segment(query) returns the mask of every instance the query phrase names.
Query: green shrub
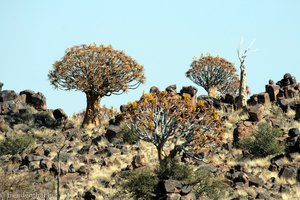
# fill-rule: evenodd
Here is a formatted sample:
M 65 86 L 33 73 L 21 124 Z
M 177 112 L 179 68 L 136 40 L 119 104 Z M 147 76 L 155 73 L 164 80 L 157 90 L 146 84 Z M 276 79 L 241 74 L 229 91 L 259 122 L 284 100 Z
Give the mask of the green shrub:
M 150 170 L 146 169 L 137 169 L 133 171 L 132 171 L 125 175 L 125 181 L 122 185 L 123 189 L 131 193 L 131 195 L 138 199 L 138 198 L 147 199 L 151 199 L 155 197 L 155 192 L 159 181 L 156 175 L 151 172 Z
M 26 135 L 21 135 L 13 134 L 9 136 L 4 140 L 0 142 L 0 156 L 9 154 L 14 155 L 20 153 L 21 153 L 24 151 L 34 143 L 34 139 L 32 136 Z
M 274 128 L 267 124 L 263 123 L 264 124 L 259 124 L 258 129 L 252 133 L 253 134 L 249 137 L 244 138 L 240 140 L 238 145 L 246 154 L 255 157 L 264 157 L 269 155 L 278 154 L 282 153 L 284 150 L 284 145 L 277 140 L 278 137 L 282 134 L 280 130 L 276 128 Z
M 158 170 L 157 174 L 160 180 L 165 180 L 169 179 L 181 181 L 183 184 L 193 186 L 193 191 L 198 193 L 201 197 L 205 196 L 211 199 L 219 199 L 224 196 L 224 190 L 225 186 L 222 181 L 218 179 L 213 177 L 212 173 L 207 170 L 203 169 L 199 169 L 195 171 L 192 168 L 192 167 L 186 164 L 182 164 L 176 160 L 170 161 L 164 161 Z
M 165 160 L 160 166 L 157 172 L 157 174 L 160 180 L 167 180 L 169 179 L 181 181 L 187 181 L 187 182 L 191 179 L 193 174 L 193 170 L 189 165 L 181 164 L 176 160 L 172 160 L 172 161 Z
M 137 143 L 138 139 L 138 138 L 133 132 L 133 131 L 128 128 L 125 124 L 121 124 L 120 129 L 121 127 L 121 133 L 123 136 L 123 140 L 124 142 L 132 145 L 133 144 Z
M 210 199 L 216 200 L 220 199 L 224 199 L 225 191 L 225 184 L 219 179 L 215 177 L 213 177 L 212 173 L 207 170 L 203 169 L 198 169 L 198 170 L 194 172 L 191 179 L 190 180 L 190 184 L 193 185 L 193 190 L 198 193 L 201 197 L 207 197 Z

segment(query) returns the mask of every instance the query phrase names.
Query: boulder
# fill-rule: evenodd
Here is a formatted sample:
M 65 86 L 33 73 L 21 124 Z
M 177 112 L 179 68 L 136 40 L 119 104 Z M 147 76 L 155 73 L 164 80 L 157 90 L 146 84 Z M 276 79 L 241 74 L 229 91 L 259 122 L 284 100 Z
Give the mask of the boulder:
M 249 187 L 253 186 L 257 187 L 261 187 L 265 184 L 264 183 L 263 179 L 262 179 L 257 176 L 251 175 L 253 174 L 248 174 L 249 182 Z
M 292 188 L 291 187 L 289 184 L 284 184 L 280 186 L 279 191 L 281 193 L 285 193 L 290 192 Z
M 151 87 L 149 92 L 153 94 L 155 94 L 160 91 L 158 87 L 154 86 Z
M 289 166 L 285 166 L 287 167 L 283 167 L 280 171 L 278 175 L 281 178 L 289 179 L 294 178 L 298 177 L 297 176 L 297 172 L 296 168 Z
M 230 94 L 226 94 L 224 99 L 223 102 L 225 103 L 232 104 L 232 105 L 236 103 L 235 101 L 237 97 L 237 95 Z
M 18 154 L 14 155 L 9 159 L 13 162 L 11 163 L 21 163 L 22 161 L 22 157 Z
M 250 136 L 250 134 L 254 131 L 256 127 L 254 123 L 255 122 L 245 121 L 241 121 L 236 124 L 236 127 L 233 132 L 233 143 L 237 143 L 241 138 Z
M 38 161 L 33 161 L 29 163 L 28 168 L 30 171 L 34 171 L 40 169 L 40 164 L 39 166 L 40 162 Z
M 257 99 L 259 104 L 270 104 L 270 98 L 268 93 L 264 92 L 262 93 L 261 93 L 257 95 Z
M 112 119 L 109 120 L 109 125 L 121 126 L 120 125 L 121 123 L 124 119 L 124 115 L 123 114 L 119 114 L 117 115 Z
M 293 137 L 291 138 L 296 137 L 300 135 L 300 132 L 298 128 L 293 128 L 289 129 L 289 130 L 288 134 L 290 138 L 291 137 Z
M 58 109 L 53 110 L 53 115 L 56 120 L 66 120 L 68 117 L 66 113 L 65 113 L 63 109 L 60 108 Z
M 132 165 L 134 168 L 138 168 L 146 165 L 145 156 L 146 155 L 140 154 L 133 157 Z
M 191 103 L 194 107 L 196 104 L 196 99 L 197 89 L 195 87 L 191 86 L 184 86 L 180 91 L 180 95 L 183 96 L 185 95 L 183 94 L 187 94 L 190 95 L 191 99 Z
M 78 149 L 78 153 L 81 154 L 88 154 L 90 150 L 91 145 L 84 145 L 79 151 Z
M 20 95 L 24 95 L 26 100 L 26 103 L 32 106 L 37 110 L 41 111 L 45 111 L 47 109 L 46 104 L 46 98 L 42 93 L 38 92 L 36 93 L 30 90 L 25 90 L 20 92 Z
M 68 171 L 68 173 L 75 173 L 76 172 L 75 168 L 73 164 L 70 164 Z
M 52 166 L 52 161 L 49 159 L 42 159 L 41 161 L 40 159 L 39 167 L 42 169 L 50 169 Z
M 275 163 L 271 163 L 268 169 L 269 171 L 274 172 L 279 170 L 279 166 Z
M 266 192 L 259 192 L 256 197 L 256 199 L 270 200 L 271 198 L 270 194 L 269 194 Z
M 68 173 L 68 169 L 67 165 L 63 162 L 60 162 L 60 176 L 66 175 Z M 59 175 L 58 174 L 58 163 L 52 163 L 52 167 L 50 168 L 50 172 L 54 173 L 55 176 Z
M 269 95 L 270 101 L 273 102 L 277 100 L 277 94 L 279 93 L 280 87 L 281 86 L 276 85 L 272 85 L 270 84 L 265 86 L 266 91 Z
M 15 101 L 14 100 L 10 101 L 0 102 L 0 114 L 5 115 L 11 115 L 13 113 L 17 113 L 22 107 L 22 105 L 17 102 L 19 101 Z
M 191 86 L 183 86 L 181 90 L 180 89 L 180 94 L 181 94 L 185 93 L 190 95 L 192 97 L 196 96 L 197 92 L 197 89 L 195 87 Z
M 100 135 L 96 136 L 92 139 L 92 144 L 98 146 L 100 141 L 102 140 L 102 136 L 98 136 Z
M 80 166 L 76 171 L 79 175 L 87 175 L 88 174 L 88 170 L 86 166 L 84 165 Z
M 255 94 L 249 97 L 251 98 L 248 100 L 247 99 L 247 104 L 251 106 L 254 106 L 258 104 L 258 99 L 257 94 Z
M 282 90 L 285 98 L 292 98 L 296 97 L 297 93 L 298 95 L 298 90 L 294 89 L 294 86 L 296 85 L 290 85 L 282 87 Z
M 167 87 L 166 88 L 165 90 L 169 93 L 175 94 L 178 92 L 176 91 L 177 87 L 176 84 L 172 84 L 174 85 L 171 85 Z
M 249 113 L 249 121 L 256 122 L 258 122 L 263 119 L 265 111 L 265 107 L 262 105 L 258 105 L 251 107 Z
M 18 98 L 18 96 L 16 92 L 12 90 L 4 90 L 0 92 L 0 102 L 3 102 L 10 101 L 14 100 Z
M 232 176 L 234 184 L 235 183 L 242 182 L 243 184 L 247 184 L 249 180 L 249 178 L 247 174 L 243 172 L 235 172 Z
M 291 81 L 292 77 L 290 73 L 286 73 L 285 75 L 284 73 L 283 79 L 282 79 L 275 84 L 278 85 L 281 87 L 287 86 L 291 84 L 290 79 Z
M 296 113 L 295 116 L 295 120 L 300 120 L 300 104 L 299 104 L 295 106 Z
M 41 127 L 43 126 L 49 128 L 54 128 L 56 125 L 56 119 L 54 117 L 52 112 L 50 111 L 41 111 L 43 112 L 39 112 L 35 114 L 34 115 L 34 122 L 36 126 Z
M 164 188 L 167 193 L 179 193 L 181 191 L 182 187 L 183 186 L 181 182 L 176 180 L 165 180 L 164 183 Z
M 35 161 L 39 161 L 45 158 L 44 156 L 39 156 L 30 154 L 30 155 L 25 156 L 25 158 L 24 158 L 26 163 L 29 163 Z
M 105 136 L 109 142 L 113 142 L 114 139 L 120 137 L 121 137 L 121 128 L 118 126 L 113 125 L 109 125 L 107 128 L 105 135 Z
M 98 199 L 95 197 L 99 196 L 97 194 L 99 193 L 98 189 L 97 189 L 94 187 L 90 188 L 89 190 L 85 190 L 83 193 L 82 198 L 85 200 L 94 200 Z
M 181 194 L 185 194 L 184 195 L 188 194 L 192 191 L 193 187 L 189 185 L 184 185 L 181 190 Z

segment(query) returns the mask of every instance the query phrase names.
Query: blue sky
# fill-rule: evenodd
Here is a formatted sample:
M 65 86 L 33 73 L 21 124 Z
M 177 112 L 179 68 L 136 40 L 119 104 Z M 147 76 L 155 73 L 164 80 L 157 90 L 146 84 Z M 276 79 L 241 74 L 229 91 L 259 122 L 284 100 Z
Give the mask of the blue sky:
M 133 0 L 122 1 L 112 0 L 107 1 L 51 0 L 46 1 L 32 0 L 21 1 L 11 0 L 0 0 L 0 81 L 4 83 L 4 89 L 12 89 L 18 92 L 27 89 L 41 92 L 45 94 L 49 108 L 62 108 L 70 115 L 84 109 L 86 105 L 84 93 L 77 91 L 54 90 L 48 80 L 47 75 L 53 63 L 64 55 L 65 49 L 74 45 L 91 43 L 102 44 L 111 44 L 115 49 L 123 50 L 145 67 L 146 84 L 121 96 L 111 96 L 103 99 L 100 104 L 119 108 L 120 105 L 139 98 L 143 90 L 148 91 L 151 86 L 155 85 L 162 89 L 171 84 L 177 84 L 179 90 L 184 85 L 195 85 L 184 76 L 194 56 L 198 57 L 202 53 L 208 53 L 221 56 L 236 64 L 237 69 L 239 64 L 236 51 L 239 45 L 240 37 L 244 37 L 245 45 L 256 39 L 253 49 L 260 49 L 248 56 L 246 63 L 248 82 L 252 93 L 262 92 L 269 79 L 276 81 L 282 78 L 285 72 L 289 72 L 300 79 L 300 65 L 298 60 L 300 51 L 300 1 L 260 0 L 204 0 L 153 0 L 149 1 Z M 198 85 L 199 94 L 206 94 Z

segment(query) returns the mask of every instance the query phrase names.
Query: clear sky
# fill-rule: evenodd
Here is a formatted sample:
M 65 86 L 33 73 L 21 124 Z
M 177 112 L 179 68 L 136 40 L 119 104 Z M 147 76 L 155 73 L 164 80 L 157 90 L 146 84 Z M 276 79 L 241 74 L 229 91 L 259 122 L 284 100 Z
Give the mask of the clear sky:
M 245 46 L 255 39 L 254 49 L 260 49 L 248 56 L 246 63 L 248 82 L 252 93 L 262 92 L 269 79 L 278 81 L 287 71 L 300 79 L 300 65 L 299 61 L 300 45 L 300 1 L 266 0 L 159 0 L 144 1 L 138 0 L 87 0 L 83 1 L 75 0 L 18 0 L 0 0 L 0 82 L 4 83 L 4 89 L 12 89 L 18 92 L 28 89 L 44 93 L 49 108 L 62 108 L 70 115 L 86 108 L 86 101 L 84 93 L 77 91 L 54 90 L 49 81 L 47 75 L 53 63 L 64 55 L 65 49 L 74 45 L 91 43 L 102 44 L 111 44 L 115 49 L 123 50 L 145 67 L 146 84 L 121 96 L 112 96 L 104 98 L 100 103 L 118 108 L 122 104 L 138 99 L 143 90 L 148 91 L 150 87 L 154 85 L 162 89 L 171 84 L 177 84 L 179 89 L 184 85 L 195 85 L 184 76 L 191 63 L 194 56 L 198 57 L 202 53 L 208 53 L 221 56 L 236 64 L 237 69 L 239 64 L 236 51 L 241 37 L 245 38 Z M 206 94 L 197 85 L 200 94 Z

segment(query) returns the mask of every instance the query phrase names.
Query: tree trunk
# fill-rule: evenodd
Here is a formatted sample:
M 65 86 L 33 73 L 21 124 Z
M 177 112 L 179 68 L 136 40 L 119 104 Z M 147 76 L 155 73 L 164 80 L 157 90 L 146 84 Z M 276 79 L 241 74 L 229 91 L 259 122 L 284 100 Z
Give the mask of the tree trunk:
M 246 108 L 247 106 L 247 90 L 246 86 L 247 88 L 246 77 L 246 72 L 244 64 L 242 63 L 240 67 L 241 73 L 240 85 L 239 92 L 239 97 L 238 108 Z
M 100 121 L 99 117 L 100 109 L 100 104 L 101 96 L 92 92 L 86 92 L 87 105 L 85 114 L 84 119 L 82 125 L 82 127 L 85 127 L 90 124 L 99 125 Z
M 158 159 L 160 164 L 162 164 L 163 158 L 163 154 L 162 156 L 163 150 L 163 148 L 159 146 L 157 146 Z

